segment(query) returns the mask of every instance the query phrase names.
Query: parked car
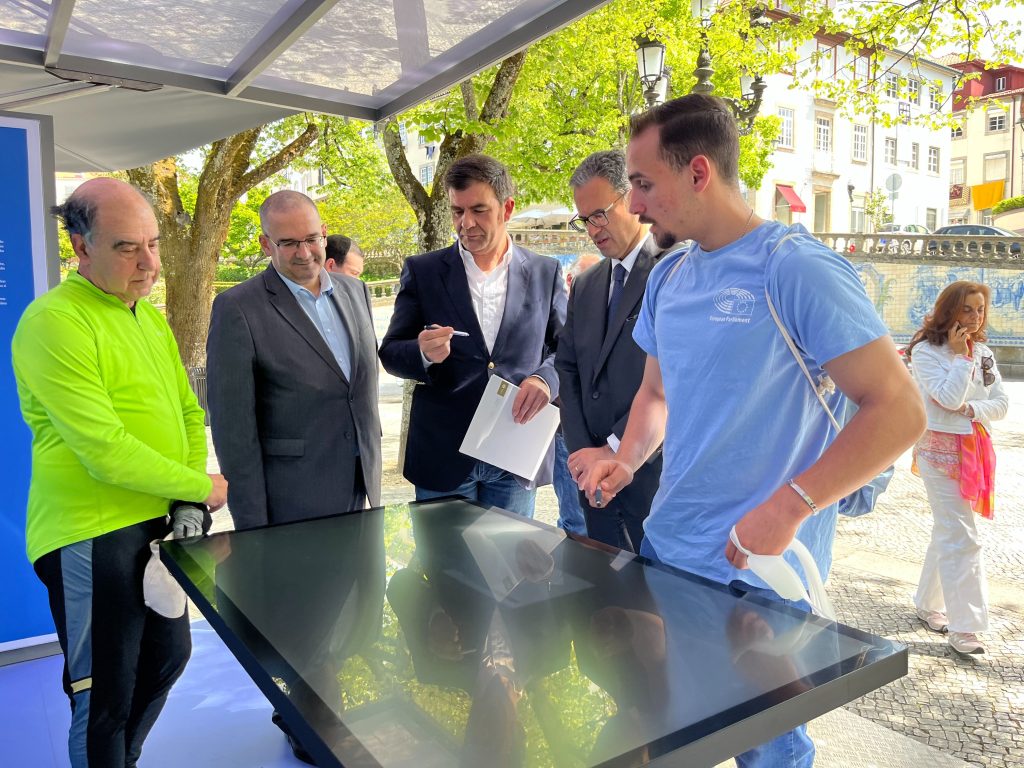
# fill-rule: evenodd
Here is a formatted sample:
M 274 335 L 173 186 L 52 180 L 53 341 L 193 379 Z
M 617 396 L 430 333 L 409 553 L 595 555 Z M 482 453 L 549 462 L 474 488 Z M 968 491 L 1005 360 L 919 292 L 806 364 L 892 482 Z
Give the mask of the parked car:
M 877 228 L 878 233 L 892 232 L 896 233 L 919 234 L 931 234 L 931 230 L 924 226 L 916 224 L 903 224 L 889 223 L 884 224 Z
M 889 223 L 878 226 L 876 233 L 887 233 L 913 235 L 925 235 L 932 233 L 926 226 L 915 224 L 907 224 Z M 893 239 L 881 237 L 877 240 L 875 252 L 897 252 L 910 253 L 914 248 L 914 242 L 909 240 Z M 918 243 L 917 251 L 923 250 Z
M 1014 232 L 996 226 L 980 224 L 959 224 L 941 227 L 935 230 L 934 235 L 957 236 L 962 236 L 966 239 L 962 243 L 946 241 L 930 241 L 928 247 L 930 251 L 940 250 L 944 251 L 957 250 L 965 250 L 969 252 L 998 253 L 1007 253 L 1007 246 L 1010 254 L 1020 256 L 1023 249 L 1024 237 Z M 1016 238 L 1016 242 L 1009 243 L 999 242 L 984 242 L 989 237 L 1010 238 Z

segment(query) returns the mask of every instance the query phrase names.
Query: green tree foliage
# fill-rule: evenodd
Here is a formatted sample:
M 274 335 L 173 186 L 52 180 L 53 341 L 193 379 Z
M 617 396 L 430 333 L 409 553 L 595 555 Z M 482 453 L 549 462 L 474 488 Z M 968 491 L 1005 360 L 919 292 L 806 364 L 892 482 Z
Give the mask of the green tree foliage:
M 338 118 L 325 118 L 320 119 L 320 139 L 315 148 L 302 162 L 311 167 L 317 166 L 324 171 L 325 183 L 321 190 L 323 196 L 319 203 L 321 215 L 330 233 L 343 234 L 352 238 L 371 261 L 395 262 L 417 250 L 417 232 L 415 215 L 406 202 L 394 180 L 371 127 L 364 123 Z M 368 279 L 384 275 L 368 275 Z
M 881 226 L 892 221 L 892 205 L 889 193 L 879 188 L 871 192 L 867 193 L 864 198 L 864 208 L 865 216 L 874 231 L 878 231 Z
M 696 81 L 692 72 L 703 38 L 714 60 L 716 95 L 738 97 L 741 74 L 793 74 L 793 87 L 812 87 L 819 95 L 834 102 L 839 113 L 868 115 L 884 125 L 894 120 L 880 99 L 889 70 L 907 58 L 912 72 L 921 57 L 933 56 L 954 46 L 966 59 L 985 54 L 992 64 L 1020 59 L 1017 43 L 1024 0 L 1000 2 L 1001 16 L 993 17 L 994 0 L 913 0 L 907 3 L 822 3 L 818 0 L 792 0 L 771 13 L 773 23 L 766 28 L 751 25 L 751 8 L 764 5 L 758 0 L 708 4 L 702 21 L 683 0 L 652 0 L 641 8 L 628 0 L 615 0 L 529 48 L 509 99 L 497 116 L 481 114 L 506 64 L 482 72 L 457 89 L 402 115 L 399 120 L 442 146 L 447 139 L 477 136 L 479 145 L 509 164 L 517 183 L 520 205 L 543 200 L 569 201 L 568 176 L 581 159 L 594 150 L 626 145 L 629 116 L 644 108 L 636 71 L 634 36 L 645 33 L 665 43 L 671 76 L 670 97 L 686 94 Z M 752 134 L 742 140 L 740 175 L 747 187 L 757 188 L 768 169 L 778 125 L 774 116 L 758 117 Z M 399 187 L 414 209 L 428 201 L 420 184 L 396 171 Z M 838 47 L 863 57 L 862 79 L 855 80 L 853 67 L 830 65 Z M 939 125 L 949 116 L 924 110 L 918 120 Z M 817 35 L 832 42 L 809 54 L 804 45 Z M 901 77 L 900 88 L 909 90 L 909 78 Z

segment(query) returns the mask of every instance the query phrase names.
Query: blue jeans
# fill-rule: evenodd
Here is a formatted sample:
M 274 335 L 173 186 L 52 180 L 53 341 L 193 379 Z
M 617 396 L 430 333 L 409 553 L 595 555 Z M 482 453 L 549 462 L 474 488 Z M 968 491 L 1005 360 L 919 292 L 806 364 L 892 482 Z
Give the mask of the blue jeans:
M 448 496 L 461 496 L 489 507 L 494 506 L 529 518 L 533 518 L 536 493 L 535 489 L 524 489 L 515 475 L 482 461 L 477 461 L 466 480 L 454 490 L 446 491 L 436 491 L 416 486 L 415 491 L 415 499 L 419 501 Z
M 555 462 L 553 476 L 553 484 L 559 507 L 559 518 L 556 526 L 566 531 L 586 536 L 588 532 L 583 513 L 580 506 L 579 490 L 568 469 L 568 450 L 562 433 L 559 429 L 555 436 Z
M 808 735 L 806 725 L 801 725 L 796 728 L 735 757 L 737 768 L 810 768 L 814 765 L 815 749 L 813 742 Z M 741 582 L 734 582 L 730 587 L 736 590 L 783 602 L 809 610 L 805 602 L 795 603 L 783 600 L 774 591 L 747 586 Z M 662 562 L 647 538 L 642 541 L 640 555 L 657 563 Z

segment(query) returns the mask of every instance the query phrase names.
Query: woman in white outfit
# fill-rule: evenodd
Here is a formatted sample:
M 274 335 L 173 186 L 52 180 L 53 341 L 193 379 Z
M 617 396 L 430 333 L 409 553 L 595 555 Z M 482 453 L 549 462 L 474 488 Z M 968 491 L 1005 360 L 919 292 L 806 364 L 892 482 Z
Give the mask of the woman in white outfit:
M 914 469 L 924 482 L 933 516 L 933 528 L 915 600 L 918 617 L 933 631 L 948 632 L 948 644 L 960 654 L 983 654 L 986 648 L 976 635 L 988 629 L 987 587 L 975 515 L 993 517 L 995 458 L 989 431 L 991 421 L 1004 418 L 1009 403 L 991 350 L 985 344 L 986 313 L 991 290 L 983 284 L 961 281 L 948 285 L 939 296 L 933 310 L 908 347 L 913 373 L 926 403 L 928 428 L 914 449 Z

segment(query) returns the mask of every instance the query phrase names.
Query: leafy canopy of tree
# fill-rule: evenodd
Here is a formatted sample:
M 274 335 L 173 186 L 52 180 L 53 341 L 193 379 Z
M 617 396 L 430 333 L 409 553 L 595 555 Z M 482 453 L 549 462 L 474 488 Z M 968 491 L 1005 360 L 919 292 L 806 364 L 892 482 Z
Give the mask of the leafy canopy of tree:
M 811 87 L 834 102 L 839 113 L 866 115 L 886 124 L 893 119 L 879 99 L 887 72 L 905 58 L 914 70 L 920 58 L 954 46 L 964 60 L 983 55 L 991 65 L 1018 60 L 1023 0 L 910 0 L 888 3 L 846 2 L 830 7 L 819 0 L 792 0 L 773 12 L 774 23 L 766 30 L 750 30 L 752 0 L 708 5 L 703 21 L 684 0 L 653 0 L 640 6 L 626 0 L 614 1 L 434 100 L 402 115 L 401 120 L 438 145 L 436 177 L 441 178 L 454 158 L 484 149 L 508 163 L 518 184 L 520 205 L 543 199 L 569 201 L 568 176 L 581 159 L 594 150 L 626 145 L 629 115 L 642 108 L 633 38 L 644 32 L 665 42 L 672 74 L 670 96 L 687 93 L 695 81 L 692 72 L 703 34 L 714 59 L 716 94 L 739 97 L 739 74 L 792 72 L 794 86 Z M 155 198 L 163 237 L 168 317 L 187 365 L 201 363 L 216 265 L 222 256 L 248 272 L 259 265 L 254 214 L 260 192 L 238 206 L 239 199 L 301 156 L 327 172 L 325 218 L 330 229 L 351 235 L 370 253 L 401 255 L 450 243 L 451 227 L 443 185 L 423 186 L 404 155 L 396 119 L 388 122 L 380 133 L 387 162 L 385 167 L 367 126 L 353 121 L 301 115 L 225 138 L 208 147 L 194 179 L 182 174 L 174 157 L 127 173 Z M 757 187 L 765 175 L 778 125 L 775 116 L 761 116 L 743 142 L 739 173 L 747 187 Z M 826 68 L 830 46 L 867 57 L 869 78 L 854 85 L 849 71 Z M 805 44 L 816 38 L 827 42 L 808 55 Z M 925 111 L 923 119 L 938 124 L 943 116 Z M 905 76 L 899 87 L 911 87 Z

